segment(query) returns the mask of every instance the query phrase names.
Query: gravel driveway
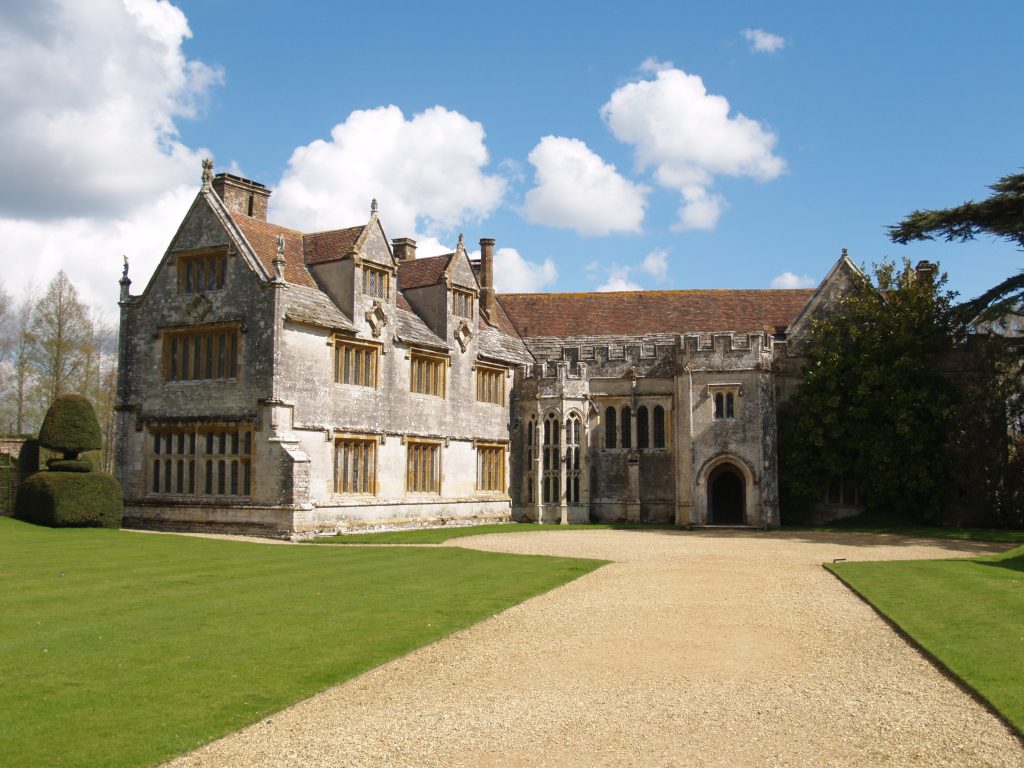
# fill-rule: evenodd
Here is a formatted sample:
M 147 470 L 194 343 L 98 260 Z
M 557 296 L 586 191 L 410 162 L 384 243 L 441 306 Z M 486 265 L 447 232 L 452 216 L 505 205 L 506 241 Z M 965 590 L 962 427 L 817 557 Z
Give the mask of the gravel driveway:
M 596 557 L 615 561 L 602 569 L 323 693 L 171 763 L 176 768 L 196 766 L 918 766 L 1024 766 L 1024 747 L 1003 725 L 914 651 L 819 564 L 842 556 L 850 560 L 941 558 L 999 551 L 998 545 L 847 534 L 634 532 L 597 530 L 492 535 L 456 540 L 453 545 L 492 551 Z

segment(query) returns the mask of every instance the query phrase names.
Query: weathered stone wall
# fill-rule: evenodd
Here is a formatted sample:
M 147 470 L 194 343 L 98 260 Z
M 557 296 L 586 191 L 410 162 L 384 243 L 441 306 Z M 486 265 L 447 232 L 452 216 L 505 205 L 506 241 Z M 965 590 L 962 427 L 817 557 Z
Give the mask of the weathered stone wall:
M 591 404 L 589 420 L 588 470 L 590 518 L 596 521 L 652 520 L 701 525 L 708 523 L 707 473 L 716 465 L 727 461 L 741 470 L 745 481 L 746 524 L 773 525 L 778 522 L 775 444 L 775 400 L 772 339 L 760 332 L 747 334 L 655 334 L 639 337 L 528 338 L 527 342 L 539 363 L 517 375 L 515 419 L 525 424 L 531 413 L 542 419 L 544 410 L 557 408 L 557 397 L 584 395 Z M 727 386 L 735 395 L 733 417 L 715 419 L 714 391 Z M 657 405 L 665 410 L 665 447 L 654 447 L 653 414 Z M 538 512 L 528 510 L 524 484 L 515 488 L 516 513 L 536 519 Z M 606 444 L 606 412 L 610 406 L 616 413 L 616 438 L 614 448 Z M 517 439 L 512 471 L 526 474 L 525 442 Z M 647 408 L 648 443 L 640 449 L 638 411 Z M 628 406 L 632 415 L 628 447 L 623 447 L 622 414 Z M 535 460 L 540 463 L 539 445 Z

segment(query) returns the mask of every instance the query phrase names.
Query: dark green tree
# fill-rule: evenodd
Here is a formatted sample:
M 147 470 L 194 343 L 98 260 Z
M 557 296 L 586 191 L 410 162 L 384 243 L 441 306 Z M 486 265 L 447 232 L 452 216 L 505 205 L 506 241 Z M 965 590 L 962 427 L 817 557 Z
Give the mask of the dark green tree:
M 956 388 L 940 368 L 952 341 L 952 294 L 944 290 L 945 276 L 916 272 L 906 260 L 901 269 L 889 261 L 875 267 L 872 280 L 863 275 L 855 276 L 852 288 L 832 314 L 814 323 L 804 382 L 779 415 L 780 474 L 783 518 L 793 521 L 808 513 L 821 499 L 829 481 L 841 478 L 858 484 L 861 500 L 869 512 L 932 523 L 944 514 L 951 496 L 951 476 L 947 457 L 948 425 L 956 403 Z
M 990 187 L 994 194 L 980 202 L 969 201 L 951 208 L 925 211 L 915 210 L 898 224 L 888 228 L 891 241 L 903 244 L 913 241 L 930 240 L 940 237 L 948 241 L 966 242 L 984 234 L 1007 240 L 1024 250 L 1024 174 L 1015 174 L 1004 177 Z M 961 305 L 958 314 L 963 321 L 968 322 L 980 317 L 986 321 L 1010 314 L 1021 315 L 1024 304 L 1024 272 L 1011 276 L 973 300 Z
M 61 451 L 65 460 L 77 460 L 80 452 L 101 449 L 103 442 L 100 427 L 93 407 L 88 398 L 77 394 L 64 394 L 54 400 L 47 412 L 39 433 L 39 441 L 41 445 L 52 450 Z

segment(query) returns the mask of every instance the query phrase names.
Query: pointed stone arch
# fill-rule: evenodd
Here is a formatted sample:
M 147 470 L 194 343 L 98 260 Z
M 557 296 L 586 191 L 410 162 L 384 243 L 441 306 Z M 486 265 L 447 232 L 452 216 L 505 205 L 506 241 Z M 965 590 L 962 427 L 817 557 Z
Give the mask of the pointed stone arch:
M 733 453 L 721 453 L 706 461 L 697 474 L 696 483 L 696 497 L 700 521 L 705 525 L 750 525 L 759 524 L 759 508 L 760 496 L 756 474 L 747 461 Z

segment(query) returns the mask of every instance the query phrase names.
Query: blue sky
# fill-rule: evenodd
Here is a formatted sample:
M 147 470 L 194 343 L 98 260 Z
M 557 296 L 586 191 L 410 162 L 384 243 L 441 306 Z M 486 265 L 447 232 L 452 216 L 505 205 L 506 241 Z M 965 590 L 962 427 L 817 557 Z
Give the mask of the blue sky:
M 376 196 L 389 237 L 416 236 L 424 254 L 452 247 L 461 231 L 472 248 L 481 236 L 498 239 L 498 289 L 580 291 L 619 288 L 751 288 L 816 284 L 846 246 L 858 264 L 889 256 L 939 260 L 962 295 L 975 295 L 1021 267 L 1020 254 L 1007 243 L 891 245 L 883 228 L 915 208 L 943 207 L 986 195 L 986 184 L 1024 167 L 1019 51 L 1024 3 L 993 1 L 970 13 L 951 3 L 613 3 L 287 3 L 232 0 L 16 1 L 0 10 L 0 176 L 0 255 L 9 266 L 2 283 L 9 294 L 44 285 L 58 267 L 69 272 L 89 301 L 113 307 L 122 253 L 130 257 L 137 290 L 148 278 L 198 186 L 200 157 L 210 153 L 218 166 L 273 186 L 271 220 L 306 230 L 362 224 Z

